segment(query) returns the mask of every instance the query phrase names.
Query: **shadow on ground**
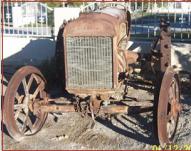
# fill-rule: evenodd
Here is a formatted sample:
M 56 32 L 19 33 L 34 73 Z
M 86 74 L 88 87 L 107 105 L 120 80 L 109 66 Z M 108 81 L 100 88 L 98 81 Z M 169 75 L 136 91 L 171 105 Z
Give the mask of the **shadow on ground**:
M 134 115 L 130 117 L 126 115 L 119 115 L 121 116 L 117 116 L 113 117 L 115 121 L 119 122 L 115 125 L 110 121 L 108 120 L 104 120 L 100 118 L 97 119 L 98 122 L 118 133 L 125 136 L 126 137 L 130 138 L 142 143 L 151 145 L 156 144 L 158 144 L 158 142 L 156 138 L 154 137 L 152 127 L 153 124 L 152 121 L 148 122 L 149 117 L 144 117 L 141 115 Z M 130 120 L 133 118 L 135 121 Z M 128 125 L 127 123 L 128 121 Z

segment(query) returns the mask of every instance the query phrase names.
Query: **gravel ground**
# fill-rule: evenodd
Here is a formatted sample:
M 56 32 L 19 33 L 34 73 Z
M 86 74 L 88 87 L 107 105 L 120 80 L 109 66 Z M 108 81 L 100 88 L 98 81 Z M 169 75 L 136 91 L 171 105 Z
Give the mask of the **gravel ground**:
M 12 139 L 4 132 L 4 149 L 21 149 L 19 150 L 28 149 L 44 149 L 48 150 L 53 149 L 53 150 L 60 149 L 73 149 L 71 150 L 80 149 L 84 150 L 89 149 L 97 149 L 101 150 L 110 149 L 114 150 L 121 149 L 142 149 L 146 150 L 152 149 L 154 143 L 156 144 L 155 138 L 153 132 L 152 117 L 152 113 L 147 113 L 136 115 L 128 116 L 124 114 L 120 114 L 112 117 L 110 120 L 102 119 L 97 119 L 95 126 L 91 128 L 92 123 L 92 119 L 89 117 L 82 118 L 78 113 L 72 113 L 68 114 L 67 113 L 63 114 L 49 114 L 48 118 L 44 126 L 40 132 L 35 135 L 26 138 L 20 142 L 16 142 Z M 181 115 L 180 120 L 178 127 L 176 142 L 180 146 L 191 145 L 191 121 L 190 123 L 191 115 L 191 96 L 187 95 L 182 95 L 181 98 L 184 105 L 184 108 Z M 151 97 L 150 94 L 144 92 L 137 89 L 135 94 L 133 90 L 132 93 L 138 97 L 147 97 Z

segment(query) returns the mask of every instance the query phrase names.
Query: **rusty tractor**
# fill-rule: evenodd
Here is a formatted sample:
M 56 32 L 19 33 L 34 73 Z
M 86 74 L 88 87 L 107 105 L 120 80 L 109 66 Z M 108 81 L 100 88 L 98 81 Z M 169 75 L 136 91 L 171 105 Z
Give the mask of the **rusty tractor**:
M 179 76 L 171 66 L 171 37 L 169 25 L 164 19 L 161 19 L 160 28 L 160 32 L 154 41 L 149 54 L 137 53 L 127 50 L 127 46 L 130 36 L 130 32 L 131 18 L 128 10 L 111 7 L 105 7 L 98 12 L 84 13 L 80 14 L 80 18 L 64 23 L 59 32 L 57 39 L 56 54 L 58 74 L 64 86 L 64 90 L 72 96 L 69 102 L 56 103 L 57 99 L 49 98 L 46 88 L 46 80 L 40 71 L 36 67 L 30 66 L 25 66 L 19 69 L 13 76 L 9 82 L 4 99 L 4 122 L 10 135 L 13 138 L 18 141 L 27 136 L 37 133 L 42 127 L 46 119 L 49 112 L 63 113 L 64 112 L 78 112 L 83 115 L 88 115 L 92 117 L 93 121 L 98 117 L 121 113 L 128 114 L 134 114 L 151 111 L 153 112 L 153 120 L 155 131 L 158 141 L 162 147 L 172 143 L 174 138 L 181 109 Z M 128 88 L 137 84 L 137 81 L 144 85 L 150 85 L 153 93 L 154 99 L 150 106 L 141 106 L 142 101 L 136 100 L 137 105 L 131 106 L 128 99 Z

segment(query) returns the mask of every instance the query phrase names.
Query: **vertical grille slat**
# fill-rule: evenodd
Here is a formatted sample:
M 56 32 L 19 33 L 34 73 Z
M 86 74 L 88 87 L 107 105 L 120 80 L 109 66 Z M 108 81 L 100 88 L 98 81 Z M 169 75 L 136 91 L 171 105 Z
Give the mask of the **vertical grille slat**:
M 66 45 L 67 51 L 66 49 L 67 65 L 67 87 L 70 88 L 82 88 L 95 89 L 112 88 L 113 84 L 112 75 L 112 54 L 113 52 L 112 37 L 79 37 L 72 37 L 68 36 L 67 38 L 66 36 Z

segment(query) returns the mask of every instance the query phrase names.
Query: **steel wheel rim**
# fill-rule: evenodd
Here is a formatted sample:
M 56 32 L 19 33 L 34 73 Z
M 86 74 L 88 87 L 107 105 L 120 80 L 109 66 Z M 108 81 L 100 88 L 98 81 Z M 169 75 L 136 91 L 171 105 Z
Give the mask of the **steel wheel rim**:
M 32 114 L 31 112 L 32 112 L 29 108 L 29 101 L 27 105 L 27 99 L 26 90 L 23 85 L 23 89 L 25 91 L 25 95 L 21 94 L 18 91 L 23 83 L 28 84 L 29 80 L 32 75 L 35 80 L 41 83 L 40 85 L 42 86 L 42 83 L 45 87 L 45 81 L 42 75 L 39 70 L 33 67 L 29 66 L 27 67 L 20 68 L 13 76 L 9 84 L 8 85 L 7 90 L 5 96 L 5 102 L 4 107 L 5 113 L 5 117 L 4 121 L 6 125 L 7 129 L 9 133 L 14 139 L 19 141 L 20 140 L 25 136 L 32 135 L 39 131 L 40 129 L 43 125 L 46 119 L 47 115 L 47 113 L 39 113 L 39 116 L 37 120 L 35 118 L 35 121 L 31 121 L 32 123 L 32 127 L 31 124 L 28 118 L 30 118 Z M 43 87 L 35 93 L 34 97 L 38 95 L 39 98 L 39 95 L 42 99 L 46 97 L 46 92 L 44 91 L 44 87 Z M 25 117 L 23 117 L 24 121 L 20 120 L 21 126 L 19 126 L 17 116 L 20 115 L 20 117 L 22 112 L 24 116 L 25 114 Z M 27 81 L 26 78 L 29 75 L 29 79 Z M 22 124 L 24 125 L 21 131 L 21 128 Z M 29 129 L 29 123 L 30 125 L 30 132 L 28 131 Z M 27 123 L 23 122 L 27 120 Z M 27 127 L 27 132 L 26 130 Z
M 167 145 L 172 143 L 174 139 L 177 128 L 180 110 L 182 109 L 178 108 L 180 109 L 177 108 L 180 107 L 180 88 L 178 75 L 174 72 L 172 68 L 168 68 L 166 72 L 162 81 L 160 93 L 159 98 L 158 107 L 157 122 L 159 142 L 162 148 L 163 148 Z

